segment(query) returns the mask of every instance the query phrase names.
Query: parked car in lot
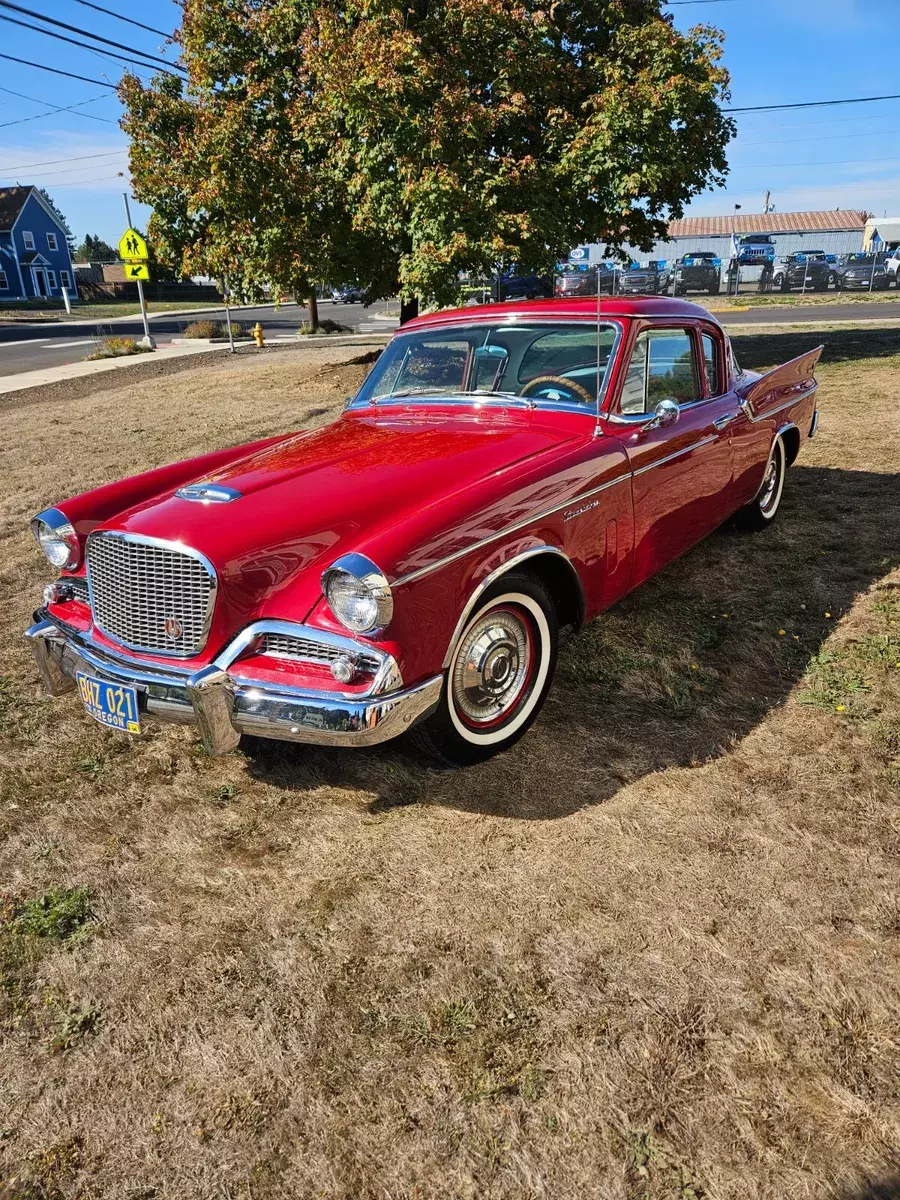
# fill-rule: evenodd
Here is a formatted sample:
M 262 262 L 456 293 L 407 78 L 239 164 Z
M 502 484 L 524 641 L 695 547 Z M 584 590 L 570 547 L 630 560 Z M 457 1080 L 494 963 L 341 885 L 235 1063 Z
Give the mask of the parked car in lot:
M 759 234 L 742 235 L 737 241 L 737 252 L 735 256 L 739 265 L 761 266 L 767 263 L 773 263 L 776 257 L 776 245 L 773 237 L 769 235 Z
M 492 287 L 492 296 L 495 301 L 522 299 L 550 298 L 553 294 L 553 282 L 550 276 L 533 273 L 520 273 L 517 267 L 513 267 L 495 277 Z
M 419 744 L 455 763 L 476 762 L 514 743 L 537 717 L 553 678 L 560 627 L 580 628 L 735 514 L 747 529 L 764 530 L 778 514 L 787 470 L 816 426 L 816 349 L 763 376 L 738 369 L 729 339 L 711 313 L 673 298 L 600 301 L 588 298 L 458 309 L 420 317 L 399 329 L 340 418 L 324 428 L 276 436 L 156 469 L 59 502 L 33 519 L 32 529 L 54 573 L 28 635 L 44 685 L 54 696 L 76 690 L 88 713 L 108 728 L 140 734 L 150 720 L 194 723 L 211 754 L 231 752 L 243 733 L 318 745 L 367 747 L 414 727 Z
M 861 253 L 849 256 L 842 266 L 837 269 L 836 285 L 839 290 L 884 290 L 889 287 L 890 281 L 883 254 L 874 255 Z
M 331 298 L 333 303 L 346 303 L 350 304 L 359 302 L 364 304 L 368 301 L 364 289 L 354 286 L 348 286 L 346 287 L 333 289 Z
M 900 247 L 888 253 L 884 263 L 889 282 L 900 288 Z
M 676 295 L 683 295 L 690 291 L 703 291 L 709 294 L 719 294 L 721 286 L 721 259 L 711 252 L 697 252 L 684 255 L 674 263 L 674 283 Z
M 824 251 L 814 250 L 802 253 L 795 253 L 776 260 L 773 271 L 772 285 L 774 289 L 785 292 L 798 288 L 802 289 L 806 288 L 822 291 L 835 284 L 837 277 L 837 267 L 829 261 Z
M 594 296 L 598 295 L 598 282 L 600 294 L 613 293 L 615 272 L 609 264 L 604 263 L 584 271 L 569 271 L 556 276 L 554 294 L 561 297 Z
M 667 291 L 670 281 L 669 269 L 665 260 L 651 260 L 644 264 L 633 264 L 619 276 L 619 291 L 624 294 L 660 295 Z

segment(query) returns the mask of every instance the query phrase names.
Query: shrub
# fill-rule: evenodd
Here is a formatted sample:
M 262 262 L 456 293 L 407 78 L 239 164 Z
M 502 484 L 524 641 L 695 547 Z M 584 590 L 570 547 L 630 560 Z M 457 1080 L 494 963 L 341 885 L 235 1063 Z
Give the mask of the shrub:
M 329 318 L 320 321 L 317 329 L 314 331 L 308 323 L 301 324 L 298 331 L 300 335 L 305 336 L 313 334 L 322 334 L 351 333 L 352 329 L 349 327 Z
M 92 353 L 87 356 L 86 361 L 100 360 L 115 357 L 136 355 L 148 352 L 148 348 L 143 346 L 134 339 L 126 337 L 110 337 L 103 340 L 102 344 Z
M 182 336 L 188 339 L 205 339 L 223 336 L 224 325 L 220 322 L 211 320 L 200 320 L 189 323 L 184 330 Z
M 181 337 L 192 339 L 228 338 L 228 327 L 226 322 L 213 320 L 200 320 L 190 323 L 184 330 Z M 250 336 L 248 329 L 233 320 L 232 325 L 232 333 L 235 338 Z

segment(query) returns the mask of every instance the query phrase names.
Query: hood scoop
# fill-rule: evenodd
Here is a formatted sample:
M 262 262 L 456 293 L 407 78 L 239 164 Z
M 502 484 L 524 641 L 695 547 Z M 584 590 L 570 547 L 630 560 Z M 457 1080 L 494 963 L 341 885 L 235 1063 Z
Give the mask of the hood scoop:
M 181 499 L 208 504 L 214 503 L 218 504 L 225 503 L 242 498 L 242 493 L 236 489 L 224 485 L 211 482 L 199 482 L 180 487 L 175 491 L 175 496 Z

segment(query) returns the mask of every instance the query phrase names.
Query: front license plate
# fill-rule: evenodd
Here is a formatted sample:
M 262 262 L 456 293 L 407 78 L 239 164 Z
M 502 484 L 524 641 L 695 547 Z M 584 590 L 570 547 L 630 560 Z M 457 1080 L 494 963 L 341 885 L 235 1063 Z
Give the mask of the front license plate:
M 113 684 L 98 680 L 79 672 L 76 677 L 81 696 L 87 712 L 105 727 L 140 735 L 140 728 L 137 697 L 137 690 L 133 687 Z

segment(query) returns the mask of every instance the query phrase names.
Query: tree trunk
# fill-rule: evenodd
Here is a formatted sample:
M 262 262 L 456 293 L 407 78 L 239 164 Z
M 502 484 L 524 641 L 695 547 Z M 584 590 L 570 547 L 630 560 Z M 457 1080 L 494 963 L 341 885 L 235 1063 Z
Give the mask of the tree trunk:
M 401 298 L 400 313 L 399 323 L 402 325 L 408 321 L 418 316 L 419 310 L 419 301 L 417 296 L 409 299 Z
M 319 319 L 317 298 L 314 292 L 309 295 L 307 302 L 309 317 L 309 324 L 312 332 L 316 332 L 319 328 Z

